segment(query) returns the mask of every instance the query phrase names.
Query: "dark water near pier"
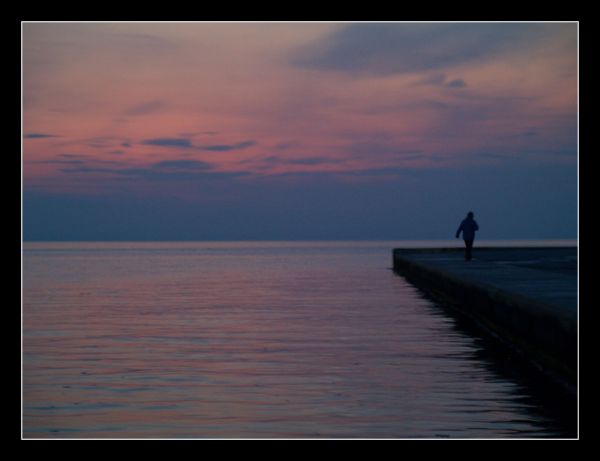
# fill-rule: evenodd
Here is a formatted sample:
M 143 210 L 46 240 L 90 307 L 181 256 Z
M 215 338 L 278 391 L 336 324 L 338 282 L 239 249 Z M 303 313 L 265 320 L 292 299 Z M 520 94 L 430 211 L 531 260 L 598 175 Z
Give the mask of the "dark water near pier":
M 565 437 L 565 426 L 527 386 L 505 373 L 488 358 L 480 340 L 464 331 L 441 309 L 391 270 L 391 249 L 403 242 L 226 242 L 124 243 L 28 243 L 23 246 L 23 436 L 27 438 L 187 438 L 314 438 L 417 438 L 458 437 L 462 438 Z

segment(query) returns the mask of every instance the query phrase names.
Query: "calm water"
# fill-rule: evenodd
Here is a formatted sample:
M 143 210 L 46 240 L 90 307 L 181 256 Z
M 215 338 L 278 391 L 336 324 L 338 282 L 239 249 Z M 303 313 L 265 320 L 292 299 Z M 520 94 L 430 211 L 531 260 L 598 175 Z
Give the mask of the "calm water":
M 464 438 L 533 437 L 561 437 L 561 428 L 522 384 L 500 373 L 483 355 L 480 341 L 458 329 L 454 320 L 391 270 L 391 249 L 400 242 L 301 242 L 219 243 L 25 243 L 23 255 L 23 437 L 142 438 L 362 437 L 367 438 L 459 437 Z

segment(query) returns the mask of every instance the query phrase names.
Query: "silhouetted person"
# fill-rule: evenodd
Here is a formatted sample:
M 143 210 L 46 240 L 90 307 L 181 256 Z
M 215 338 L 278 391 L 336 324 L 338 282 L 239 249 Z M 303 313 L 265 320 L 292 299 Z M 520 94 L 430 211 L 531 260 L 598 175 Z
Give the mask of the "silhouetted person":
M 463 232 L 463 239 L 465 243 L 465 260 L 470 261 L 472 258 L 472 250 L 473 244 L 475 237 L 475 233 L 479 228 L 478 224 L 473 218 L 474 215 L 473 212 L 469 212 L 466 217 L 461 223 L 456 233 L 456 238 L 459 238 L 460 233 Z

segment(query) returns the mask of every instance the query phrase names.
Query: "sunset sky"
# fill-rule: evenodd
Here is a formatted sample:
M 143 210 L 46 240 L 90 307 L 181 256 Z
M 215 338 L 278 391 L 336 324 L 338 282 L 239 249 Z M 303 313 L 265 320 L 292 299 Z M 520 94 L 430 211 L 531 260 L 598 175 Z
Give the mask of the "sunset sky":
M 472 209 L 480 225 L 479 238 L 577 238 L 578 81 L 578 23 L 22 23 L 23 236 L 28 240 L 372 239 L 451 239 L 461 219 Z

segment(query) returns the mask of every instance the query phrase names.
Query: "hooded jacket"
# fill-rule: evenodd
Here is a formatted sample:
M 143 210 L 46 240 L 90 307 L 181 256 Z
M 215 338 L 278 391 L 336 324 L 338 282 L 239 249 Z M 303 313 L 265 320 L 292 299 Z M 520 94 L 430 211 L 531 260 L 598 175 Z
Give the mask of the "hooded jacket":
M 461 223 L 456 233 L 456 237 L 458 237 L 462 230 L 464 240 L 474 240 L 475 236 L 475 231 L 479 230 L 479 227 L 476 221 L 471 217 L 466 217 Z

